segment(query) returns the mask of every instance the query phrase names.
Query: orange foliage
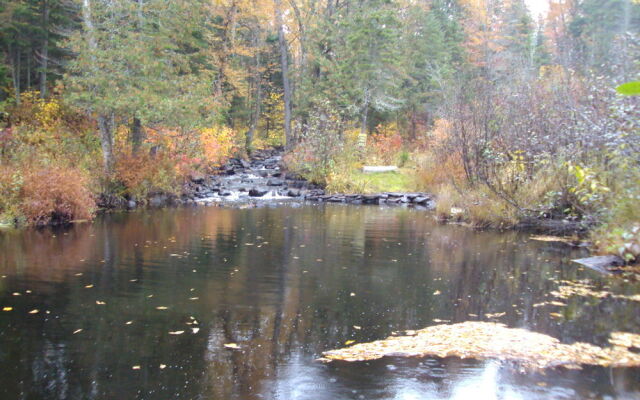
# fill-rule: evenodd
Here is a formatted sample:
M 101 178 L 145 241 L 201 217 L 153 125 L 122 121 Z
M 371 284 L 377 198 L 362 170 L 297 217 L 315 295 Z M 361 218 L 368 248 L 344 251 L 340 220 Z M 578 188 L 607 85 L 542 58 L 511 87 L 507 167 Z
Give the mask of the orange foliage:
M 62 223 L 77 219 L 88 219 L 92 217 L 95 204 L 92 195 L 88 189 L 88 183 L 87 179 L 80 170 L 74 168 L 58 167 L 41 167 L 28 172 L 24 176 L 24 182 L 21 192 L 22 202 L 21 209 L 28 222 L 38 225 L 48 224 L 52 222 Z
M 160 191 L 171 192 L 177 190 L 177 182 L 181 176 L 178 173 L 178 163 L 166 154 L 160 153 L 153 156 L 145 152 L 141 151 L 135 154 L 127 153 L 119 155 L 115 168 L 116 177 L 125 187 L 128 193 L 139 197 L 143 197 L 154 191 Z

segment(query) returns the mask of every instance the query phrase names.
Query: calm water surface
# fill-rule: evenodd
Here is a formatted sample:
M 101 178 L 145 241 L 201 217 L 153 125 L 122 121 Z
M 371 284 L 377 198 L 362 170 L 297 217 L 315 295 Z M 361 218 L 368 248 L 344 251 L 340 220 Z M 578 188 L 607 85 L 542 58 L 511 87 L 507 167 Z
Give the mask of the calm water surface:
M 385 359 L 373 362 L 322 364 L 314 361 L 322 351 L 343 346 L 347 340 L 364 341 L 381 339 L 398 330 L 423 328 L 444 321 L 486 320 L 484 313 L 507 312 L 500 320 L 510 326 L 526 328 L 558 337 L 563 342 L 585 341 L 603 345 L 612 330 L 640 332 L 640 303 L 621 299 L 592 299 L 573 297 L 565 308 L 532 306 L 549 299 L 559 280 L 585 279 L 616 293 L 639 293 L 640 284 L 604 277 L 571 264 L 568 260 L 585 254 L 564 245 L 529 240 L 527 234 L 471 231 L 465 227 L 438 225 L 428 212 L 410 209 L 328 205 L 247 209 L 203 208 L 160 210 L 112 215 L 64 230 L 30 230 L 0 233 L 0 309 L 11 307 L 12 311 L 0 311 L 0 399 L 488 399 L 529 399 L 640 398 L 640 369 L 610 369 L 590 367 L 580 371 L 549 370 L 545 373 L 523 373 L 500 363 L 453 359 Z M 239 350 L 227 349 L 224 344 L 237 343 Z

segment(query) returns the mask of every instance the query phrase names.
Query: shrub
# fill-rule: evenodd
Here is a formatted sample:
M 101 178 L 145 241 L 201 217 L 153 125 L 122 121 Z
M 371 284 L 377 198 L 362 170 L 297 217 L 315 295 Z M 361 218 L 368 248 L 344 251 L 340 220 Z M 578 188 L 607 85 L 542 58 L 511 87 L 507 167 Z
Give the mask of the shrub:
M 0 167 L 0 224 L 15 224 L 17 220 L 21 218 L 22 215 L 19 207 L 20 201 L 20 193 L 22 189 L 23 180 L 21 175 L 14 168 L 6 167 Z
M 24 174 L 24 183 L 21 190 L 20 196 L 22 200 L 20 208 L 28 223 L 39 225 L 68 222 L 75 219 L 88 219 L 92 217 L 95 204 L 91 193 L 88 188 L 88 180 L 79 170 L 72 168 L 56 166 L 52 167 L 40 167 Z
M 124 195 L 132 196 L 139 199 L 143 199 L 153 192 L 161 192 L 172 193 L 179 189 L 179 185 L 180 181 L 183 177 L 178 173 L 178 165 L 175 160 L 165 154 L 161 153 L 154 155 L 141 151 L 134 154 L 129 152 L 119 155 L 115 168 L 116 179 L 124 184 Z

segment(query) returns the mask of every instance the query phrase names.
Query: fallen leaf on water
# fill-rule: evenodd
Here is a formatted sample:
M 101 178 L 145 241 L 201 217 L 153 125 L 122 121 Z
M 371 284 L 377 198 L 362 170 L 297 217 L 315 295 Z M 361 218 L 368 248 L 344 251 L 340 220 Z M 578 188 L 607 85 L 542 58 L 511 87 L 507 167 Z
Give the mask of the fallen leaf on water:
M 506 312 L 500 312 L 498 313 L 487 313 L 486 312 L 485 317 L 490 318 L 498 318 L 503 316 L 506 315 Z
M 228 349 L 238 349 L 241 347 L 238 344 L 234 343 L 228 343 L 223 345 L 225 346 L 224 347 Z
M 83 331 L 83 329 L 78 329 L 74 331 L 73 334 L 75 334 L 79 333 Z
M 17 292 L 12 293 L 13 296 L 21 296 L 21 293 Z
M 199 297 L 190 297 L 189 300 L 194 301 L 199 299 Z
M 194 334 L 195 334 L 199 332 L 200 328 L 192 328 L 193 335 Z
M 12 311 L 13 309 L 13 307 L 3 307 L 3 309 L 2 310 L 6 312 Z
M 130 325 L 134 322 L 132 321 L 128 321 L 124 324 L 129 325 Z
M 158 310 L 166 310 L 169 308 L 165 306 L 159 306 L 155 308 Z
M 96 303 L 98 305 L 104 305 L 107 303 L 102 301 L 97 300 Z
M 178 331 L 170 331 L 169 334 L 172 335 L 180 335 L 184 333 L 183 329 Z
M 135 370 L 140 370 L 141 368 L 141 366 L 139 365 L 136 365 L 132 366 L 132 369 Z
M 34 309 L 30 311 L 29 310 L 29 314 L 35 314 L 39 313 L 39 310 L 38 309 Z
M 92 284 L 88 284 L 90 285 L 86 285 L 85 288 L 92 288 L 95 286 Z
M 343 344 L 347 345 L 351 345 L 349 344 L 355 343 L 355 340 L 348 340 Z
M 161 369 L 165 369 L 166 367 L 166 365 L 164 364 L 160 364 L 159 367 Z
M 442 293 L 438 290 L 437 290 L 433 292 L 433 295 L 439 295 Z
M 353 292 L 351 292 L 350 295 L 352 297 L 353 297 L 357 295 Z
M 553 312 L 554 313 L 549 313 L 549 315 L 555 318 L 561 318 L 562 316 L 562 314 Z
M 357 330 L 360 330 L 362 328 L 360 326 L 354 325 L 353 328 Z
M 623 332 L 615 332 L 611 334 L 612 347 L 600 347 L 587 343 L 578 342 L 571 344 L 564 344 L 554 337 L 520 328 L 509 328 L 504 324 L 488 322 L 467 321 L 462 323 L 447 325 L 437 325 L 416 331 L 414 336 L 391 336 L 386 339 L 367 343 L 362 343 L 340 349 L 323 352 L 320 361 L 328 362 L 338 360 L 350 362 L 379 359 L 386 356 L 405 357 L 417 357 L 432 356 L 441 358 L 450 357 L 485 359 L 496 359 L 516 362 L 524 368 L 533 370 L 554 367 L 561 367 L 571 369 L 580 369 L 582 365 L 593 365 L 607 367 L 640 367 L 640 354 L 630 351 L 630 347 L 640 344 L 640 335 Z

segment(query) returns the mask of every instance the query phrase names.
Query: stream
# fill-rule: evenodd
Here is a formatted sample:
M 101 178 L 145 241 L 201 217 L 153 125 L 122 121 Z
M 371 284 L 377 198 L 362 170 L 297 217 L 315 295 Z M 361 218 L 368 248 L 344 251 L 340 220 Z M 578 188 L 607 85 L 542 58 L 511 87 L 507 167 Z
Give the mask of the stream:
M 324 364 L 315 361 L 323 351 L 343 347 L 348 341 L 363 342 L 385 338 L 394 332 L 450 322 L 494 321 L 551 335 L 568 344 L 579 340 L 605 346 L 610 331 L 640 332 L 640 302 L 628 298 L 576 296 L 556 300 L 549 294 L 565 281 L 580 282 L 620 295 L 640 294 L 640 283 L 599 274 L 570 262 L 587 252 L 561 243 L 531 240 L 529 233 L 478 232 L 461 226 L 437 224 L 431 212 L 420 208 L 365 205 L 291 203 L 277 198 L 257 208 L 185 207 L 114 213 L 98 217 L 96 221 L 64 228 L 30 229 L 0 232 L 0 399 L 26 399 L 408 399 L 636 399 L 640 397 L 640 368 L 585 367 L 581 370 L 552 369 L 540 372 L 521 372 L 518 367 L 494 361 L 448 358 L 386 358 L 370 362 Z M 565 306 L 550 305 L 552 299 Z

